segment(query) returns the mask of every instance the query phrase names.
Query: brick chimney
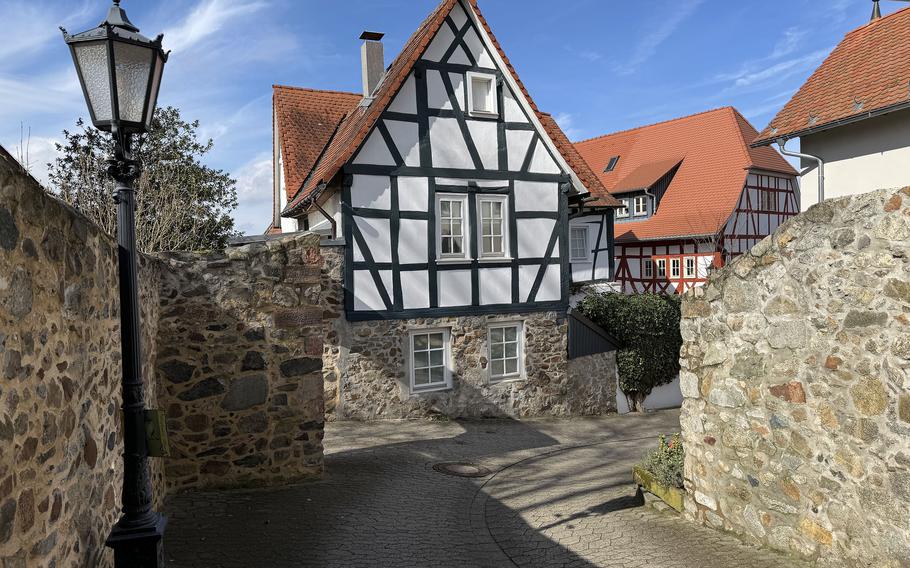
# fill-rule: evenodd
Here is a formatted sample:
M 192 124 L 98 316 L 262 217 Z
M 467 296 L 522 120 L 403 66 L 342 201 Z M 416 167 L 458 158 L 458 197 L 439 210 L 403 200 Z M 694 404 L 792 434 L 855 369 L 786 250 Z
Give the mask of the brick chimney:
M 384 36 L 384 33 L 364 31 L 359 38 L 363 41 L 361 50 L 363 93 L 365 98 L 369 98 L 381 80 L 385 71 L 384 56 L 384 49 L 381 41 Z

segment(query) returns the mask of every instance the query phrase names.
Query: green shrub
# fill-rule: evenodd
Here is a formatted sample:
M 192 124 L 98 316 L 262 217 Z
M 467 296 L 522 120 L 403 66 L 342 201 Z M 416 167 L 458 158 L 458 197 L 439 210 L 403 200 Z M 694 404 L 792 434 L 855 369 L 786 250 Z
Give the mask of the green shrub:
M 619 387 L 629 399 L 632 410 L 640 410 L 645 397 L 656 387 L 671 382 L 679 372 L 679 354 L 682 343 L 680 332 L 680 312 L 681 298 L 676 295 L 648 294 L 629 295 L 614 293 L 603 293 L 586 296 L 577 307 L 584 315 L 599 325 L 621 343 L 617 356 Z
M 668 444 L 664 435 L 660 435 L 658 448 L 650 452 L 640 464 L 643 468 L 652 473 L 659 482 L 666 486 L 683 488 L 684 449 L 679 434 L 675 434 Z

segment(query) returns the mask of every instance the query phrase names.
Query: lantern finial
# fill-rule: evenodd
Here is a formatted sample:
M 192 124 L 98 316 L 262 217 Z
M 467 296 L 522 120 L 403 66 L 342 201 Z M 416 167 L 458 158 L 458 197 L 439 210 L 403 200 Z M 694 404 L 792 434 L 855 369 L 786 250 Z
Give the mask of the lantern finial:
M 103 25 L 122 28 L 134 33 L 139 31 L 139 28 L 132 24 L 128 18 L 123 8 L 120 7 L 120 0 L 115 0 L 109 11 L 105 21 L 100 24 Z

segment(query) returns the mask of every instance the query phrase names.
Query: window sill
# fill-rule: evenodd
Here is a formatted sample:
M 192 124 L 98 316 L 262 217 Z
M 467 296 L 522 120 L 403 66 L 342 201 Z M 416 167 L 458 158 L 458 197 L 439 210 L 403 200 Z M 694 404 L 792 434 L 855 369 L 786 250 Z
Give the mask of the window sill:
M 491 377 L 489 380 L 489 385 L 495 385 L 507 383 L 513 383 L 527 380 L 524 375 L 515 375 L 513 376 L 508 376 L 495 378 Z
M 422 387 L 418 389 L 411 387 L 410 392 L 411 397 L 428 393 L 444 391 L 452 389 L 452 385 L 446 384 L 444 385 L 434 386 Z
M 495 120 L 499 118 L 499 112 L 474 111 L 469 111 L 468 115 L 473 118 L 491 119 Z
M 444 257 L 440 258 L 436 258 L 436 264 L 467 264 L 471 263 L 471 259 L 464 257 Z
M 591 258 L 577 259 L 579 258 L 571 259 L 570 257 L 570 263 L 579 264 L 589 264 L 593 263 L 593 259 Z
M 514 259 L 511 257 L 505 257 L 507 256 L 497 257 L 488 256 L 486 257 L 481 257 L 477 259 L 479 263 L 493 263 L 506 262 L 510 262 Z

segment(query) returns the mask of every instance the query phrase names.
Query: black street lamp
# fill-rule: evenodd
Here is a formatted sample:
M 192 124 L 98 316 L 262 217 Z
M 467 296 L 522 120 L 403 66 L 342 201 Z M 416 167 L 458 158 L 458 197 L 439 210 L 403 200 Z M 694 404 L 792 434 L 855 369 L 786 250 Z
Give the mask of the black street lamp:
M 139 34 L 139 29 L 129 21 L 118 0 L 114 0 L 106 19 L 98 27 L 72 36 L 62 29 L 65 41 L 69 45 L 94 127 L 114 134 L 115 154 L 108 162 L 108 173 L 116 182 L 114 199 L 118 206 L 118 247 L 121 318 L 123 425 L 124 448 L 123 459 L 122 515 L 105 543 L 114 550 L 116 568 L 163 568 L 162 542 L 166 518 L 152 509 L 152 491 L 148 465 L 149 448 L 146 436 L 146 415 L 141 368 L 140 323 L 137 279 L 137 260 L 135 240 L 135 191 L 132 186 L 141 166 L 132 154 L 132 136 L 147 131 L 153 118 L 163 67 L 168 55 L 162 49 L 162 35 L 153 41 Z

